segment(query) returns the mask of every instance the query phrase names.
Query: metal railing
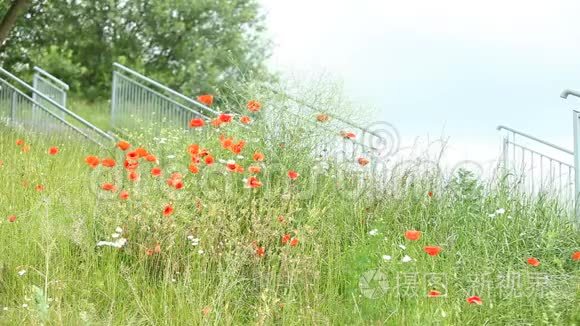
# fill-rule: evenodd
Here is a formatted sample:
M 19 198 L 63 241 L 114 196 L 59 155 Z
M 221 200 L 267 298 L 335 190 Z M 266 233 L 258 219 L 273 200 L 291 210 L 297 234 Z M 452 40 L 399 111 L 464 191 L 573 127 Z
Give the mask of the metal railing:
M 37 132 L 47 133 L 61 135 L 66 138 L 71 137 L 78 137 L 78 135 L 90 140 L 90 137 L 80 129 L 64 120 L 63 118 L 57 115 L 29 96 L 4 79 L 0 77 L 0 117 L 10 125 L 20 127 Z
M 16 124 L 32 128 L 38 132 L 53 133 L 60 129 L 54 126 L 60 126 L 64 123 L 70 129 L 74 130 L 80 135 L 102 146 L 106 146 L 109 143 L 115 141 L 115 138 L 90 123 L 84 119 L 17 77 L 6 70 L 0 67 L 0 73 L 8 77 L 9 81 L 2 78 L 2 92 L 21 98 L 25 97 L 30 100 L 18 100 L 13 103 L 7 103 L 5 97 L 2 98 L 2 114 Z M 34 104 L 29 109 L 28 104 Z M 40 100 L 34 100 L 35 97 Z M 48 112 L 52 114 L 45 114 Z
M 392 132 L 396 133 L 396 129 L 391 127 L 386 136 L 370 129 L 374 126 L 364 127 L 333 112 L 328 109 L 322 109 L 310 104 L 305 101 L 267 85 L 263 85 L 264 91 L 269 91 L 283 99 L 283 103 L 278 109 L 284 110 L 288 114 L 297 119 L 302 124 L 308 124 L 313 125 L 315 130 L 328 137 L 330 143 L 322 144 L 322 151 L 327 151 L 331 148 L 338 149 L 328 154 L 338 154 L 343 158 L 347 160 L 352 160 L 362 156 L 367 156 L 382 157 L 394 154 L 391 151 L 399 145 L 388 144 L 389 141 L 396 142 L 399 138 L 398 134 L 393 135 Z M 351 133 L 355 136 L 352 140 L 342 136 L 341 133 Z M 329 119 L 322 122 L 317 119 Z M 380 127 L 385 128 L 382 124 Z
M 510 183 L 519 186 L 520 190 L 533 195 L 542 194 L 548 194 L 556 196 L 563 202 L 574 203 L 575 197 L 575 179 L 574 152 L 567 149 L 520 131 L 504 126 L 498 126 L 496 130 L 505 132 L 502 142 L 502 161 L 505 175 L 510 178 Z
M 66 107 L 67 97 L 67 93 L 69 89 L 68 85 L 54 76 L 39 67 L 34 67 L 34 72 L 32 85 L 34 89 L 50 98 L 55 102 L 64 107 Z M 50 103 L 46 101 L 35 92 L 34 92 L 32 97 L 34 101 L 39 103 L 48 108 L 53 107 Z M 61 117 L 65 117 L 61 111 L 57 110 L 54 113 Z
M 193 118 L 199 118 L 209 119 L 215 116 L 218 112 L 156 81 L 118 63 L 114 63 L 111 108 L 111 123 L 113 128 L 120 131 L 141 128 L 143 124 L 148 125 L 161 123 L 165 126 L 173 126 L 179 128 L 188 128 L 189 121 Z

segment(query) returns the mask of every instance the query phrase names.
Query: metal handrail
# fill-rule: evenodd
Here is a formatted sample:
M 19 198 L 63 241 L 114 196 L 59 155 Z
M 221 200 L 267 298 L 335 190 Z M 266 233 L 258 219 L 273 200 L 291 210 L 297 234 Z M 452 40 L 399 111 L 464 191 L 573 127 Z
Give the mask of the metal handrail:
M 37 107 L 41 109 L 53 117 L 82 135 L 86 138 L 96 143 L 97 144 L 102 146 L 103 145 L 94 140 L 81 130 L 76 127 L 63 119 L 44 107 L 44 106 L 36 101 L 28 95 L 23 92 L 14 86 L 6 80 L 0 77 L 0 81 L 6 85 L 11 89 L 23 97 L 28 100 Z
M 118 63 L 113 63 L 114 67 L 119 69 L 126 73 L 130 74 L 139 78 L 181 99 L 210 112 L 217 115 L 220 113 L 216 111 L 199 102 L 188 97 L 160 83 L 133 70 Z
M 558 159 L 553 158 L 546 155 L 530 148 L 511 141 L 508 141 L 507 143 L 519 148 L 527 151 L 534 154 L 538 155 L 539 157 L 543 157 L 555 162 L 566 166 L 570 168 L 574 168 L 574 166 L 569 163 L 564 162 Z
M 277 90 L 270 86 L 266 85 L 261 85 L 265 88 L 269 90 L 278 95 L 281 95 L 305 107 L 309 109 L 313 112 L 322 112 L 326 114 L 328 112 L 321 111 L 315 108 L 311 105 L 286 93 Z M 335 119 L 343 123 L 353 127 L 361 130 L 366 133 L 368 133 L 376 137 L 383 137 L 359 125 L 354 122 L 350 121 L 335 114 L 329 114 Z
M 37 66 L 36 66 L 33 68 L 35 72 L 37 72 L 50 80 L 55 83 L 62 88 L 67 91 L 69 90 L 69 85 L 52 75 L 41 68 Z
M 574 152 L 549 142 L 545 141 L 523 132 L 507 127 L 508 126 L 499 125 L 497 128 L 498 131 L 504 130 L 509 131 L 513 133 L 530 139 L 540 143 L 551 147 L 572 155 L 574 155 Z
M 566 99 L 567 99 L 569 95 L 574 95 L 572 96 L 580 97 L 580 92 L 569 89 L 565 89 L 560 95 L 561 98 Z
M 108 139 L 112 142 L 116 140 L 110 135 L 101 130 L 73 112 L 69 110 L 45 95 L 45 94 L 39 92 L 22 80 L 1 67 L 0 66 L 0 71 L 21 85 L 35 94 L 41 97 L 42 99 L 47 101 L 60 110 L 71 116 L 90 129 L 100 135 Z
M 139 82 L 121 74 L 114 72 L 114 74 L 115 74 L 121 78 L 126 81 L 137 85 L 145 89 L 150 92 L 151 92 L 169 102 L 177 106 L 182 109 L 186 110 L 192 113 L 209 119 L 209 117 L 208 117 L 202 113 L 191 109 L 184 105 L 175 101 L 168 97 L 152 89 Z

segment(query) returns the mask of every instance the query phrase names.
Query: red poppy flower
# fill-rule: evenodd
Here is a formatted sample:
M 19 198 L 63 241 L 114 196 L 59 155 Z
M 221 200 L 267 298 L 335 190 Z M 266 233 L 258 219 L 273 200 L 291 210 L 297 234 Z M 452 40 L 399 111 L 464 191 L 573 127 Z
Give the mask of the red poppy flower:
M 466 299 L 466 300 L 469 304 L 473 304 L 482 305 L 483 303 L 481 298 L 477 296 L 472 296 Z
M 183 181 L 180 179 L 177 179 L 175 180 L 174 181 L 173 187 L 177 190 L 179 190 L 183 189 L 184 185 Z
M 291 235 L 289 234 L 285 234 L 282 237 L 281 242 L 284 246 L 285 245 L 291 240 Z
M 99 165 L 100 161 L 98 157 L 96 156 L 90 155 L 85 158 L 85 162 L 92 168 L 96 168 Z
M 124 165 L 125 169 L 129 171 L 135 170 L 138 168 L 139 164 L 139 162 L 137 161 L 129 160 L 125 160 Z
M 428 255 L 433 256 L 437 256 L 442 250 L 442 248 L 438 246 L 426 246 L 425 245 L 424 250 Z
M 119 199 L 124 200 L 128 200 L 129 198 L 129 193 L 125 190 L 124 190 L 119 193 Z
M 205 156 L 204 161 L 207 165 L 211 165 L 215 162 L 214 158 L 210 155 L 206 155 L 208 156 Z
M 149 155 L 145 156 L 145 159 L 149 162 L 153 163 L 157 163 L 157 157 L 151 154 L 147 154 Z
M 571 258 L 573 261 L 580 261 L 580 251 L 575 251 L 577 252 L 572 253 Z
M 163 215 L 165 216 L 169 216 L 174 212 L 174 208 L 169 204 L 167 204 L 164 209 L 163 211 Z
M 409 239 L 407 240 L 415 241 L 419 240 L 421 236 L 421 231 L 411 230 L 409 230 L 405 232 L 405 238 Z
M 347 139 L 351 139 L 351 140 L 356 138 L 356 136 L 353 132 L 349 132 L 341 131 L 340 135 L 344 138 Z
M 245 115 L 240 117 L 240 122 L 244 124 L 250 124 L 251 122 L 251 118 L 249 116 L 245 116 Z
M 145 251 L 146 255 L 149 256 L 153 256 L 154 252 L 153 253 L 153 249 L 147 248 Z
M 285 217 L 283 215 L 279 215 L 277 218 L 278 222 L 283 223 L 285 223 Z
M 219 128 L 221 126 L 222 122 L 219 118 L 216 118 L 211 121 L 211 125 L 216 128 Z
M 537 259 L 533 257 L 531 257 L 527 259 L 527 263 L 532 266 L 535 267 L 539 266 L 540 265 L 540 261 Z
M 135 171 L 130 171 L 129 176 L 128 174 L 128 179 L 133 182 L 135 182 L 139 181 L 140 177 L 139 173 L 138 173 Z
M 432 195 L 434 195 L 432 191 L 429 191 L 427 194 L 429 198 L 430 196 L 430 198 L 434 196 Z
M 233 116 L 230 114 L 223 113 L 219 115 L 218 118 L 222 123 L 228 123 L 232 121 Z
M 289 170 L 287 176 L 288 174 L 288 177 L 292 180 L 296 180 L 299 176 L 299 175 L 296 171 L 292 170 Z
M 21 148 L 21 152 L 26 153 L 30 151 L 30 146 L 25 144 L 25 146 L 24 144 Z
M 248 171 L 253 174 L 257 174 L 261 172 L 261 167 L 259 166 L 253 165 L 249 167 L 248 166 Z
M 133 160 L 133 161 L 137 160 L 140 156 L 139 155 L 136 151 L 132 151 L 132 152 L 127 153 L 126 158 L 129 160 Z
M 39 185 L 36 185 L 35 189 L 37 192 L 41 192 L 44 191 L 45 187 L 41 184 L 37 184 Z
M 25 144 L 24 140 L 20 139 L 17 139 L 16 141 L 16 145 L 19 146 L 23 146 Z
M 211 106 L 213 103 L 214 98 L 213 95 L 207 94 L 203 94 L 205 95 L 199 95 L 197 98 L 198 102 L 199 102 L 207 106 Z
M 362 157 L 359 157 L 357 160 L 358 164 L 362 166 L 366 166 L 370 161 L 366 158 Z
M 197 164 L 199 164 L 201 161 L 200 157 L 196 156 L 192 156 L 191 158 L 191 162 Z
M 192 163 L 189 166 L 189 171 L 194 174 L 200 173 L 199 172 L 199 168 L 196 164 Z
M 115 192 L 117 188 L 114 184 L 110 183 L 103 183 L 101 186 L 102 190 L 113 192 Z
M 244 143 L 246 142 L 242 140 L 232 146 L 231 151 L 236 154 L 240 154 L 242 151 L 246 143 Z
M 247 109 L 252 112 L 256 112 L 260 111 L 261 107 L 262 107 L 261 103 L 255 100 L 249 100 L 247 104 Z
M 319 122 L 327 122 L 331 119 L 330 118 L 327 114 L 319 114 L 316 116 L 316 120 Z
M 256 250 L 255 251 L 257 256 L 260 257 L 264 257 L 265 255 L 265 248 L 263 247 L 256 247 Z
M 246 182 L 247 187 L 252 188 L 258 188 L 262 186 L 262 184 L 257 177 L 253 176 L 249 176 Z
M 195 156 L 199 154 L 200 150 L 200 148 L 198 144 L 192 144 L 188 146 L 187 151 L 191 156 Z
M 190 121 L 189 126 L 191 128 L 196 128 L 203 127 L 205 125 L 205 121 L 203 119 L 199 118 L 195 118 Z
M 11 215 L 7 217 L 8 222 L 12 223 L 16 221 L 16 217 L 15 215 Z
M 292 240 L 290 242 L 290 246 L 295 247 L 299 244 L 299 239 L 297 238 L 292 238 Z
M 226 164 L 226 169 L 230 172 L 239 173 L 243 172 L 244 168 L 240 165 L 236 163 L 233 161 L 228 161 Z
M 157 167 L 155 167 L 151 169 L 151 175 L 155 177 L 161 176 L 162 172 L 161 168 Z
M 265 155 L 263 153 L 259 152 L 255 152 L 253 156 L 253 160 L 258 162 L 263 161 L 264 161 L 265 157 Z
M 114 159 L 110 158 L 106 158 L 101 161 L 102 166 L 112 168 L 116 165 L 116 161 Z
M 130 143 L 126 142 L 128 141 L 120 140 L 116 145 L 120 150 L 125 151 L 131 147 Z
M 441 296 L 441 292 L 436 290 L 430 290 L 427 295 L 428 297 L 432 298 Z
M 58 147 L 54 146 L 52 147 L 50 147 L 48 151 L 49 155 L 54 155 L 58 154 L 59 150 Z
M 149 154 L 147 150 L 141 147 L 137 148 L 136 148 L 134 152 L 138 155 L 139 158 L 145 157 Z

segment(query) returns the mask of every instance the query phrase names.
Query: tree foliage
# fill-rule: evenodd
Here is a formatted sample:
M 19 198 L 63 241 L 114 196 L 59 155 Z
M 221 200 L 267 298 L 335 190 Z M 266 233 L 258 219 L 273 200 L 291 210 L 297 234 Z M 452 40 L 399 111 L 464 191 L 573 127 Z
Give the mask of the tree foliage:
M 154 77 L 187 94 L 220 91 L 226 83 L 239 81 L 249 75 L 262 77 L 267 76 L 264 61 L 269 55 L 269 45 L 264 36 L 264 19 L 256 0 L 36 0 L 24 18 L 15 28 L 0 58 L 4 66 L 19 72 L 28 71 L 35 65 L 39 65 L 73 85 L 73 90 L 89 98 L 105 97 L 109 94 L 113 61 L 117 61 Z M 7 9 L 4 3 L 0 8 L 0 14 Z

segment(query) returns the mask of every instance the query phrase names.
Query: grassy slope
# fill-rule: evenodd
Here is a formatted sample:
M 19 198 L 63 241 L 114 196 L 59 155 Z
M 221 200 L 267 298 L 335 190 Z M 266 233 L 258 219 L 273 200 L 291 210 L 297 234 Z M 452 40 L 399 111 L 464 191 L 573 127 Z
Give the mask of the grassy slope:
M 527 323 L 570 324 L 580 319 L 577 309 L 579 264 L 569 259 L 572 252 L 580 248 L 580 235 L 552 203 L 527 201 L 500 189 L 485 192 L 467 178 L 443 187 L 438 180 L 421 179 L 410 185 L 390 184 L 386 191 L 352 192 L 349 176 L 336 180 L 334 168 L 317 175 L 302 143 L 288 143 L 285 149 L 263 143 L 260 131 L 230 130 L 226 133 L 249 140 L 243 159 L 236 159 L 247 167 L 253 150 L 264 150 L 267 158 L 261 178 L 268 181 L 262 189 L 243 189 L 241 175 L 223 174 L 223 164 L 203 168 L 199 175 L 188 174 L 185 147 L 194 141 L 208 147 L 216 158 L 228 159 L 234 156 L 220 148 L 216 133 L 167 134 L 165 144 L 135 140 L 159 157 L 164 171 L 182 171 L 187 189 L 177 192 L 147 175 L 152 163 L 142 162 L 139 170 L 143 177 L 138 184 L 129 183 L 122 168 L 92 170 L 82 162 L 87 153 L 122 158 L 119 150 L 103 150 L 1 130 L 0 150 L 2 190 L 0 194 L 0 308 L 1 324 L 36 324 L 44 319 L 56 324 L 199 324 L 203 322 L 229 324 L 251 323 L 266 324 L 507 324 Z M 386 275 L 389 291 L 372 293 L 376 298 L 367 298 L 358 287 L 363 273 L 377 269 Z M 96 242 L 108 239 L 118 225 L 130 241 L 123 250 L 95 247 Z M 108 180 L 129 191 L 132 198 L 125 203 L 97 188 Z M 500 280 L 507 272 L 520 276 L 522 282 L 512 294 Z M 301 240 L 297 247 L 282 246 L 279 238 L 289 232 Z M 417 243 L 404 240 L 403 233 L 409 229 L 423 230 L 423 236 Z M 426 245 L 440 245 L 444 251 L 437 257 L 427 256 L 421 249 Z M 34 295 L 33 285 L 46 290 L 50 308 L 44 312 L 42 295 Z M 15 144 L 17 138 L 25 138 L 31 145 L 31 151 L 23 154 Z M 476 293 L 483 298 L 483 306 L 467 305 L 465 298 Z M 297 182 L 290 183 L 284 174 L 291 167 L 302 174 Z M 175 214 L 168 218 L 159 213 L 169 201 L 175 206 Z M 525 264 L 525 260 L 532 255 L 543 262 L 537 269 Z M 428 289 L 440 289 L 447 297 L 426 298 Z M 547 275 L 560 278 L 542 286 L 533 281 Z M 150 257 L 144 253 L 159 242 L 162 253 Z M 446 279 L 429 285 L 424 277 L 432 273 Z M 253 241 L 266 248 L 266 257 L 256 256 Z M 49 145 L 58 145 L 62 152 L 53 157 L 46 154 Z M 502 206 L 508 212 L 493 219 L 487 215 Z M 188 234 L 201 239 L 199 247 L 190 245 Z M 400 262 L 405 253 L 415 259 L 411 263 Z M 35 183 L 45 185 L 43 193 L 34 191 Z M 14 224 L 5 219 L 11 214 L 18 216 Z M 392 261 L 382 260 L 382 255 L 392 255 Z M 436 191 L 432 199 L 425 195 L 430 190 Z M 368 234 L 377 228 L 377 236 Z M 277 220 L 283 214 L 285 223 Z

